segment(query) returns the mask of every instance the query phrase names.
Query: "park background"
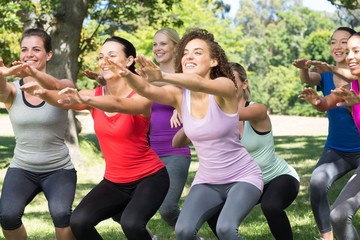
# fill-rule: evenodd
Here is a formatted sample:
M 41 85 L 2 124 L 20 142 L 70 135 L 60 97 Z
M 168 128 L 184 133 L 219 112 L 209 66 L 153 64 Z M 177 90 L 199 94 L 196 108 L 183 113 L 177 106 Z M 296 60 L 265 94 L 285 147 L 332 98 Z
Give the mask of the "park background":
M 290 64 L 295 59 L 304 57 L 333 63 L 329 49 L 329 43 L 332 32 L 339 26 L 349 26 L 360 32 L 360 15 L 358 0 L 327 1 L 335 5 L 336 11 L 316 11 L 304 6 L 301 0 L 234 0 L 230 1 L 212 0 L 117 0 L 109 1 L 87 0 L 54 0 L 10 1 L 0 0 L 0 18 L 2 22 L 0 29 L 0 55 L 8 66 L 19 57 L 19 42 L 23 29 L 29 27 L 41 27 L 52 35 L 54 56 L 50 63 L 50 73 L 59 78 L 68 78 L 74 80 L 79 89 L 96 87 L 96 83 L 83 76 L 81 70 L 88 69 L 97 70 L 97 49 L 109 35 L 117 35 L 126 38 L 135 44 L 138 53 L 152 58 L 152 41 L 155 31 L 165 26 L 175 28 L 182 35 L 188 28 L 197 27 L 204 28 L 214 34 L 215 38 L 226 51 L 229 60 L 241 63 L 248 71 L 253 100 L 263 103 L 267 106 L 272 117 L 277 153 L 295 167 L 301 177 L 301 188 L 298 198 L 288 211 L 296 239 L 312 239 L 318 235 L 308 200 L 308 183 L 311 172 L 320 154 L 325 138 L 327 125 L 326 114 L 315 111 L 312 107 L 297 98 L 304 85 L 299 80 L 299 71 Z M 79 183 L 74 207 L 91 187 L 101 179 L 103 172 L 103 162 L 96 138 L 88 124 L 88 113 L 71 113 L 69 115 L 70 124 L 68 144 L 72 150 L 72 155 L 78 171 Z M 31 239 L 53 239 L 53 230 L 43 195 L 38 197 L 28 208 L 24 220 Z M 1 184 L 5 170 L 11 158 L 14 144 L 11 128 L 6 122 L 8 120 L 6 111 L 0 107 L 0 152 Z M 246 239 L 273 239 L 260 209 L 256 207 L 239 230 Z M 105 239 L 125 239 L 118 225 L 109 220 L 98 226 Z M 162 239 L 174 239 L 173 231 L 164 224 L 157 214 L 148 226 Z M 330 200 L 333 201 L 348 177 L 347 176 L 330 190 Z M 184 192 L 184 199 L 196 170 L 197 161 L 195 153 L 187 186 Z M 205 225 L 199 233 L 207 239 L 214 238 Z M 83 123 L 82 130 L 79 134 L 76 128 L 75 117 Z M 230 14 L 231 8 L 236 1 L 238 8 L 234 14 Z M 313 0 L 322 2 L 327 0 Z

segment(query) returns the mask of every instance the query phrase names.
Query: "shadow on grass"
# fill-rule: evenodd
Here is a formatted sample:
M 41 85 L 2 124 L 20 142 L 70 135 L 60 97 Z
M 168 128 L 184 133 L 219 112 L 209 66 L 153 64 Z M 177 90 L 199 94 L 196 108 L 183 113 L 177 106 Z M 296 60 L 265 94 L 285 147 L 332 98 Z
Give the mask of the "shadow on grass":
M 0 169 L 2 169 L 6 168 L 9 164 L 9 163 L 12 158 L 15 145 L 15 138 L 12 136 L 0 136 Z

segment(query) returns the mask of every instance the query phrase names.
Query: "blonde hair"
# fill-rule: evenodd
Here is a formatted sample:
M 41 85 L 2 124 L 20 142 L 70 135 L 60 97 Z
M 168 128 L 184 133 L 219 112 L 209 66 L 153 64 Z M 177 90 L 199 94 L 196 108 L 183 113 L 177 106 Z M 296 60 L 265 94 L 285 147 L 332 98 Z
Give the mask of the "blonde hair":
M 167 36 L 175 45 L 179 43 L 180 39 L 180 38 L 177 31 L 175 29 L 169 28 L 163 28 L 161 29 L 157 31 L 156 31 L 155 35 L 159 33 L 161 33 Z

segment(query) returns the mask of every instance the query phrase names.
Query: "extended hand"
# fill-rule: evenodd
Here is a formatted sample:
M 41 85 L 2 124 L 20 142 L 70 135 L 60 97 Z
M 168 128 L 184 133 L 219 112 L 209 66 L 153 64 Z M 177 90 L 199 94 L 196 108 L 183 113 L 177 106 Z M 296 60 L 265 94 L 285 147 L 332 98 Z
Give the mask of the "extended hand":
M 162 79 L 162 74 L 160 69 L 154 62 L 149 59 L 145 58 L 143 55 L 141 55 L 136 58 L 136 62 L 138 65 L 138 69 L 137 67 L 136 71 L 141 77 L 145 79 L 149 82 L 157 81 L 161 81 Z
M 23 71 L 23 69 L 27 67 L 27 65 L 22 63 L 20 64 L 15 65 L 9 68 L 5 66 L 2 59 L 0 57 L 0 67 L 1 75 L 5 77 L 6 76 L 16 75 L 19 72 Z
M 303 100 L 304 100 L 309 103 L 315 106 L 319 104 L 320 102 L 320 97 L 313 88 L 304 88 L 301 93 L 298 97 Z
M 21 90 L 26 92 L 30 94 L 31 95 L 36 96 L 40 96 L 42 95 L 47 91 L 39 85 L 40 84 L 35 81 L 30 82 L 23 84 L 25 85 L 20 86 L 20 88 Z
M 313 68 L 311 68 L 311 72 L 315 72 L 321 74 L 327 72 L 332 72 L 332 70 L 334 66 L 325 62 L 320 61 L 316 61 L 312 60 L 307 63 L 313 66 Z
M 92 71 L 91 70 L 85 69 L 82 73 L 87 77 L 90 79 L 97 81 L 100 85 L 104 86 L 106 85 L 106 81 L 100 73 Z
M 333 90 L 332 91 L 335 95 L 343 99 L 345 101 L 337 103 L 337 106 L 343 106 L 350 107 L 360 103 L 360 98 L 353 89 L 349 89 L 342 87 L 340 87 Z
M 105 62 L 108 66 L 110 70 L 116 74 L 117 74 L 122 77 L 125 77 L 132 73 L 131 72 L 128 68 L 127 68 L 113 61 L 106 56 L 105 55 L 104 60 Z
M 59 94 L 57 95 L 61 95 L 64 97 L 60 99 L 59 98 L 58 103 L 67 105 L 80 104 L 81 104 L 87 101 L 88 97 L 86 96 L 82 96 L 79 94 L 77 89 L 66 87 L 68 88 L 63 89 L 57 93 Z
M 309 65 L 310 60 L 306 59 L 297 59 L 293 61 L 292 64 L 294 66 L 300 69 L 309 69 L 310 67 L 310 63 Z

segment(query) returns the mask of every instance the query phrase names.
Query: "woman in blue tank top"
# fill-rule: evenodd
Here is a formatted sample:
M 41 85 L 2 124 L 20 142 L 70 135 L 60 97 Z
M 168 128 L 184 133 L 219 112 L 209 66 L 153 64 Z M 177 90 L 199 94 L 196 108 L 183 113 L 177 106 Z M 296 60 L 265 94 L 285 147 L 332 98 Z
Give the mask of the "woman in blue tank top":
M 330 206 L 327 193 L 333 183 L 350 171 L 356 169 L 360 163 L 360 137 L 356 126 L 351 115 L 346 107 L 340 106 L 328 110 L 327 114 L 329 122 L 328 135 L 322 154 L 312 174 L 310 181 L 310 195 L 311 207 L 319 230 L 323 239 L 328 240 L 333 240 L 333 234 L 330 216 Z M 293 65 L 300 68 L 300 80 L 311 86 L 316 86 L 322 91 L 324 96 L 329 95 L 334 88 L 347 85 L 347 82 L 331 72 L 330 70 L 321 74 L 309 70 L 311 61 L 304 59 L 295 60 Z M 333 34 L 331 38 L 330 50 L 338 68 L 349 68 L 345 60 L 347 51 L 347 43 L 350 36 L 355 32 L 353 29 L 345 27 L 339 27 Z

